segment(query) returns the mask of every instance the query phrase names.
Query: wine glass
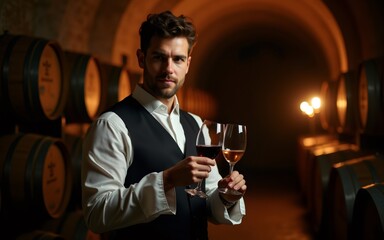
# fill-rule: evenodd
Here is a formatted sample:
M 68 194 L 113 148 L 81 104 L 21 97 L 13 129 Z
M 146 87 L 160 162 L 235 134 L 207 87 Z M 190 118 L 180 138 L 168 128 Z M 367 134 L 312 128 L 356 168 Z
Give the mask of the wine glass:
M 247 131 L 245 125 L 235 124 L 226 124 L 225 129 L 224 138 L 222 146 L 222 152 L 224 157 L 229 164 L 229 170 L 230 174 L 233 172 L 235 164 L 242 158 L 245 152 L 247 141 Z M 232 189 L 224 188 L 219 188 L 219 192 L 226 194 L 235 195 L 241 195 L 242 193 L 238 191 Z
M 197 136 L 196 142 L 196 146 L 197 154 L 200 156 L 209 157 L 207 158 L 215 159 L 220 152 L 222 148 L 223 137 L 224 131 L 224 126 L 223 124 L 208 120 L 204 120 L 202 125 Z M 201 187 L 202 181 L 197 184 L 197 187 L 193 189 L 186 189 L 184 190 L 192 196 L 198 196 L 202 198 L 207 198 L 207 194 L 202 191 Z

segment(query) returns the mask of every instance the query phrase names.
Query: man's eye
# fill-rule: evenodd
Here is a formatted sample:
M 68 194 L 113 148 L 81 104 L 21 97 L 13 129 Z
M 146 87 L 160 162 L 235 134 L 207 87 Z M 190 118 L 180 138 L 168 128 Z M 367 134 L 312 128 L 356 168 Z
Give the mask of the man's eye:
M 179 57 L 178 57 L 174 58 L 175 63 L 176 62 L 180 62 L 180 63 L 185 61 L 185 58 Z
M 154 54 L 153 59 L 158 60 L 163 60 L 163 57 L 160 55 L 155 55 Z

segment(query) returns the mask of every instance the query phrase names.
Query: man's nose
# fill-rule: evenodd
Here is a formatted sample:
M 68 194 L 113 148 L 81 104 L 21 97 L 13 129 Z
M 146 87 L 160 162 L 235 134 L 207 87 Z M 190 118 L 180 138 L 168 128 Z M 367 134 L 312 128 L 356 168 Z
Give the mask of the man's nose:
M 169 58 L 165 61 L 164 65 L 165 63 L 165 69 L 167 73 L 173 73 L 174 69 L 173 66 L 173 62 L 171 58 Z

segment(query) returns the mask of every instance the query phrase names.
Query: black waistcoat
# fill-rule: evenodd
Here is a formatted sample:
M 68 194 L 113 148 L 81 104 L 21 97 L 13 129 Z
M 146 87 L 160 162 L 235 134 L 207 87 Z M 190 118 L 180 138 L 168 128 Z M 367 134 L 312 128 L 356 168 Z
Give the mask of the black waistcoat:
M 187 156 L 196 155 L 195 141 L 199 128 L 194 118 L 189 114 L 183 111 L 180 112 L 180 120 L 186 136 L 185 155 L 181 152 L 177 144 L 169 134 L 153 116 L 132 97 L 130 96 L 121 101 L 108 110 L 115 112 L 124 122 L 130 134 L 134 153 L 133 163 L 128 170 L 125 182 L 126 187 L 133 183 L 137 183 L 141 178 L 149 173 L 162 171 L 172 166 Z M 156 219 L 149 223 L 139 224 L 118 230 L 112 235 L 116 235 L 116 239 L 132 239 L 133 236 L 140 236 L 140 239 L 208 239 L 207 228 L 206 205 L 205 200 L 197 197 L 193 198 L 189 197 L 184 190 L 184 187 L 176 187 L 176 198 L 177 206 L 176 215 L 161 215 Z

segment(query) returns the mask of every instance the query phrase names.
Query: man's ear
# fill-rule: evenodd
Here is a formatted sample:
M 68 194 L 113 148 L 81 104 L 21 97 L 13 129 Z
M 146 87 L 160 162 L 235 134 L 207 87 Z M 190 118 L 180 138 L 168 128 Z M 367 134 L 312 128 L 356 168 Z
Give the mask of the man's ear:
M 187 60 L 187 64 L 186 75 L 188 73 L 190 64 L 192 58 L 190 55 Z
M 140 68 L 144 68 L 145 55 L 144 54 L 141 50 L 142 49 L 137 49 L 136 53 L 138 62 Z

